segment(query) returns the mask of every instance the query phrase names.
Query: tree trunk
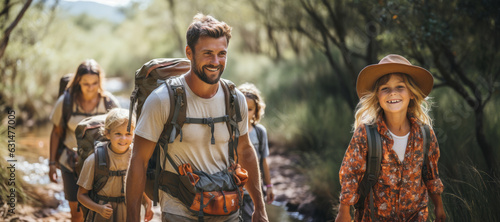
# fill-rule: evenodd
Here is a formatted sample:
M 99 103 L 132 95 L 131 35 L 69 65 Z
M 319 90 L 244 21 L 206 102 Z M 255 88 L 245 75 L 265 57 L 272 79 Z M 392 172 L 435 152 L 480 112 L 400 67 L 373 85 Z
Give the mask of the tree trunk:
M 485 135 L 484 130 L 483 122 L 484 118 L 484 111 L 483 106 L 479 105 L 475 110 L 475 124 L 476 138 L 478 143 L 485 158 L 488 169 L 492 176 L 493 175 L 499 172 L 498 169 L 498 164 L 496 158 L 495 159 L 496 156 L 492 147 L 488 142 Z

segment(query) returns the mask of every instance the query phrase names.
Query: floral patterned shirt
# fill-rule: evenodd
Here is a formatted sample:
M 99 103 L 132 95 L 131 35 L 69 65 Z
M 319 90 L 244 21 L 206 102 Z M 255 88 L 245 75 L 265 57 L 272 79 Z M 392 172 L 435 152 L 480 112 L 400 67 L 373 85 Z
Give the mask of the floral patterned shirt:
M 384 119 L 380 116 L 377 121 L 377 131 L 381 134 L 383 154 L 378 182 L 373 186 L 375 216 L 377 220 L 384 221 L 426 221 L 428 216 L 427 205 L 429 199 L 428 192 L 440 195 L 443 191 L 443 186 L 438 173 L 438 161 L 440 154 L 437 139 L 433 130 L 431 128 L 430 145 L 428 152 L 428 164 L 425 179 L 422 173 L 422 167 L 424 159 L 423 148 L 423 137 L 419 123 L 416 118 L 409 116 L 411 127 L 403 163 L 392 148 L 394 143 Z M 359 182 L 363 179 L 366 169 L 367 147 L 367 135 L 365 126 L 361 125 L 355 131 L 344 157 L 339 174 L 341 186 L 340 203 L 347 205 L 354 205 L 359 199 L 358 190 Z M 355 221 L 371 221 L 368 204 L 369 200 L 368 195 L 365 199 L 364 212 L 356 212 Z

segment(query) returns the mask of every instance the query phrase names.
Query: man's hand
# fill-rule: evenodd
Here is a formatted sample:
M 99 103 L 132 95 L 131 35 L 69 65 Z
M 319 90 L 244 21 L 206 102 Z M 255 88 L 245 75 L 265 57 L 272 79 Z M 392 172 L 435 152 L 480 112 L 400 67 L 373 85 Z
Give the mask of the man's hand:
M 256 206 L 255 209 L 255 210 L 252 216 L 252 222 L 268 222 L 267 215 L 267 214 L 264 207 L 261 208 L 261 210 L 258 210 Z M 263 210 L 263 214 L 262 212 Z

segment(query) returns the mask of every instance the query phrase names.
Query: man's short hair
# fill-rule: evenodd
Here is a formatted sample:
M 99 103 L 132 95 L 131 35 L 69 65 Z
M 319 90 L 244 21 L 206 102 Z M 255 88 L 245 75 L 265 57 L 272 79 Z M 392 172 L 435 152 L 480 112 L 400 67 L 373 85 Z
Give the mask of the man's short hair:
M 200 37 L 209 36 L 207 37 L 218 38 L 225 36 L 228 44 L 231 37 L 231 27 L 224 22 L 219 21 L 213 17 L 209 15 L 205 15 L 201 13 L 194 16 L 193 21 L 188 28 L 186 36 L 187 44 L 191 49 L 194 53 L 195 46 Z

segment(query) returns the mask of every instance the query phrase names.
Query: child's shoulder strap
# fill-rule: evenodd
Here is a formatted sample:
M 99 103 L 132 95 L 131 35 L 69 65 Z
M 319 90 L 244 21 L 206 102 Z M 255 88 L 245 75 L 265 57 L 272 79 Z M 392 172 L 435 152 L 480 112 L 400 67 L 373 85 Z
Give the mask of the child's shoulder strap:
M 261 177 L 264 178 L 265 178 L 265 173 L 263 163 L 264 159 L 263 154 L 264 156 L 263 135 L 263 129 L 257 124 L 253 127 L 256 133 L 258 139 L 259 145 L 258 144 L 259 159 L 259 166 L 261 170 Z
M 427 170 L 428 162 L 428 152 L 430 148 L 430 142 L 431 138 L 430 131 L 430 126 L 426 124 L 423 124 L 419 127 L 421 127 L 421 130 L 423 138 L 423 146 L 424 162 L 422 168 L 422 175 L 424 179 L 424 180 L 428 180 L 428 174 Z
M 95 150 L 94 158 L 95 162 L 94 175 L 94 181 L 92 191 L 96 194 L 103 188 L 107 181 L 109 174 L 109 157 L 107 151 L 107 146 L 108 142 L 100 142 L 96 145 Z
M 372 212 L 371 216 L 373 221 L 374 216 L 373 212 L 373 192 L 372 188 L 377 182 L 380 171 L 380 166 L 382 158 L 382 145 L 381 136 L 377 130 L 377 124 L 371 125 L 365 124 L 365 126 L 367 137 L 367 146 L 368 150 L 367 157 L 367 162 L 365 175 L 359 185 L 359 193 L 360 197 L 355 205 L 355 209 L 362 209 L 364 206 L 365 199 L 368 194 L 370 197 L 369 206 Z
M 382 158 L 382 145 L 381 136 L 377 130 L 377 125 L 366 125 L 367 140 L 368 148 L 367 168 L 366 173 L 369 181 L 374 181 L 372 185 L 376 183 L 378 176 L 380 172 L 380 165 Z
M 264 148 L 263 143 L 263 138 L 264 134 L 263 130 L 259 124 L 255 124 L 257 125 L 254 125 L 254 129 L 256 133 L 258 139 L 259 145 L 258 149 L 260 154 L 261 154 L 261 157 L 263 154 L 263 150 L 264 152 L 263 146 Z

